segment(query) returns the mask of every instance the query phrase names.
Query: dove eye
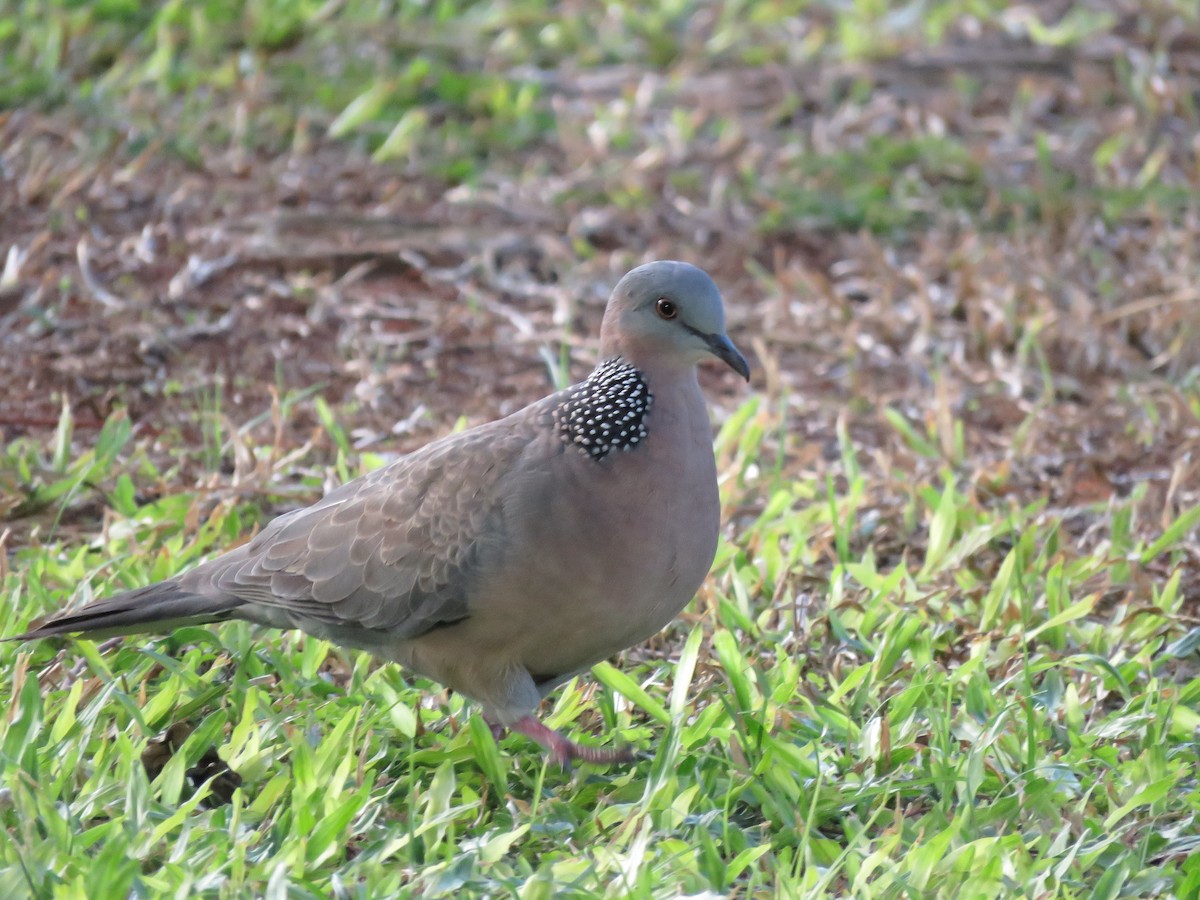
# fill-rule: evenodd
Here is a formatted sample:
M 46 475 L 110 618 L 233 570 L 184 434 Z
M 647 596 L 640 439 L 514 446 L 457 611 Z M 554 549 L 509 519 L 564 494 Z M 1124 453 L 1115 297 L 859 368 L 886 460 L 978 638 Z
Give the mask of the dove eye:
M 676 318 L 678 313 L 676 305 L 667 298 L 659 298 L 656 303 L 656 310 L 659 316 L 667 321 Z

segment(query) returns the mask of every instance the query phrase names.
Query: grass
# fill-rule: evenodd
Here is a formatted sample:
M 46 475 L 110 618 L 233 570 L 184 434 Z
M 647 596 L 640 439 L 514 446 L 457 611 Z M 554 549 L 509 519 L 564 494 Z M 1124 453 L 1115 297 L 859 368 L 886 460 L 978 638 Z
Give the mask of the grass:
M 148 5 L 111 1 L 0 6 L 0 127 L 25 122 L 0 160 L 0 233 L 26 256 L 0 279 L 0 354 L 46 367 L 12 374 L 12 397 L 0 397 L 0 635 L 66 604 L 167 577 L 243 539 L 270 516 L 388 460 L 388 453 L 535 397 L 588 355 L 596 284 L 642 254 L 689 255 L 713 270 L 762 371 L 750 397 L 713 383 L 725 526 L 712 577 L 668 631 L 555 693 L 543 716 L 578 740 L 635 745 L 638 763 L 561 772 L 520 736 L 496 741 L 467 703 L 437 686 L 313 638 L 231 624 L 124 642 L 0 644 L 0 895 L 19 897 L 281 896 L 1192 897 L 1200 895 L 1200 623 L 1194 454 L 1200 399 L 1193 344 L 1196 199 L 1194 79 L 1165 38 L 1195 23 L 1189 6 L 1160 0 L 1113 15 L 1080 2 L 1054 22 L 993 2 L 665 4 L 656 14 L 622 2 L 591 18 L 533 0 L 405 5 L 226 0 Z M 410 186 L 458 230 L 396 275 L 393 244 L 341 269 L 325 244 L 230 264 L 212 286 L 172 293 L 170 262 L 232 248 L 188 232 L 289 206 L 407 215 Z M 1033 48 L 1087 54 L 1116 42 L 1124 51 L 1042 79 L 961 65 L 932 81 L 909 64 L 1019 32 Z M 114 286 L 124 308 L 99 313 L 88 278 Z M 81 235 L 93 244 L 93 274 L 69 267 Z M 469 364 L 489 375 L 458 393 L 452 373 Z M 294 165 L 309 199 L 278 199 Z M 198 205 L 184 188 L 197 175 L 215 206 Z M 509 212 L 496 227 L 463 197 Z M 322 153 L 348 160 L 361 182 L 327 166 Z M 218 326 L 237 312 L 244 340 Z
M 1141 572 L 1173 569 L 1199 514 L 1187 510 L 1150 544 L 1114 532 L 1089 555 L 1075 552 L 1042 506 L 986 505 L 946 469 L 933 481 L 910 485 L 905 516 L 929 535 L 923 555 L 880 563 L 861 509 L 874 503 L 860 474 L 837 486 L 780 477 L 759 515 L 739 517 L 720 553 L 711 585 L 663 643 L 671 657 L 597 669 L 598 688 L 576 681 L 555 698 L 547 721 L 578 735 L 602 729 L 646 752 L 636 766 L 560 773 L 525 739 L 507 738 L 499 747 L 462 701 L 399 671 L 296 633 L 268 637 L 243 624 L 187 629 L 156 641 L 128 641 L 103 654 L 88 642 L 6 649 L 8 713 L 3 735 L 5 845 L 0 880 L 6 895 L 113 896 L 262 891 L 321 896 L 338 884 L 351 894 L 458 892 L 530 896 L 717 892 L 857 895 L 1188 896 L 1200 875 L 1195 863 L 1200 679 L 1186 675 L 1200 631 L 1180 628 L 1184 596 L 1178 569 L 1154 589 L 1154 605 L 1134 610 L 1115 597 Z M 15 554 L 2 627 L 11 634 L 82 582 L 96 591 L 168 576 L 246 529 L 258 510 L 227 501 L 202 521 L 198 496 L 177 493 L 151 504 L 113 502 L 104 535 L 76 548 L 53 542 Z M 719 441 L 731 511 L 743 504 L 751 470 L 768 455 L 761 440 L 780 425 L 753 400 L 725 426 Z M 120 499 L 139 463 L 107 456 L 86 466 L 93 487 Z M 192 728 L 152 778 L 144 758 L 177 721 Z M 823 584 L 798 586 L 825 554 L 835 560 Z M 216 746 L 221 763 L 197 782 L 190 774 Z M 39 466 L 37 446 L 24 445 L 28 467 Z

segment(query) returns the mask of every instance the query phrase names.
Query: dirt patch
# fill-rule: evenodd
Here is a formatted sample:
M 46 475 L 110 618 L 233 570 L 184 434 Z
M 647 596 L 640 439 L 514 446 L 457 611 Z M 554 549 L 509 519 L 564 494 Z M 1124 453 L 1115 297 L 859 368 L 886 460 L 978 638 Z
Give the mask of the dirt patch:
M 526 159 L 499 159 L 494 180 L 454 189 L 409 167 L 375 165 L 355 149 L 317 137 L 298 151 L 261 155 L 215 150 L 198 165 L 159 146 L 96 148 L 74 138 L 88 123 L 67 113 L 12 112 L 1 121 L 0 232 L 16 257 L 0 295 L 0 425 L 6 437 L 48 434 L 66 397 L 83 444 L 118 404 L 126 406 L 139 434 L 195 443 L 206 411 L 244 425 L 270 409 L 272 394 L 321 393 L 359 444 L 402 452 L 444 432 L 461 416 L 473 424 L 508 412 L 548 391 L 566 350 L 572 378 L 588 371 L 605 294 L 623 271 L 648 257 L 683 257 L 706 266 L 728 295 L 732 333 L 756 363 L 755 388 L 786 413 L 785 465 L 798 475 L 837 470 L 839 426 L 861 452 L 885 508 L 898 472 L 919 479 L 947 466 L 991 504 L 1045 499 L 1084 543 L 1107 540 L 1107 506 L 1134 498 L 1138 524 L 1155 528 L 1198 499 L 1193 459 L 1200 433 L 1189 374 L 1196 364 L 1196 209 L 1147 196 L 1117 215 L 1106 209 L 1153 164 L 1157 185 L 1195 190 L 1194 150 L 1183 138 L 1182 85 L 1195 81 L 1185 53 L 1159 108 L 1142 108 L 1117 77 L 1112 46 L 1021 68 L 990 44 L 976 61 L 960 46 L 948 57 L 838 70 L 808 83 L 778 70 L 720 70 L 668 81 L 626 68 L 546 81 L 559 130 Z M 887 192 L 903 218 L 849 222 L 863 185 Z M 722 419 L 746 396 L 734 377 L 714 370 L 702 375 Z M 319 424 L 310 403 L 298 403 L 287 420 L 289 446 L 301 444 Z M 618 117 L 635 137 L 621 146 L 587 130 L 600 113 Z M 934 449 L 924 455 L 898 433 L 886 411 L 899 412 Z M 1137 133 L 1097 165 L 1097 149 L 1120 131 Z M 946 158 L 928 152 L 927 141 L 949 139 Z M 680 139 L 680 108 L 688 109 L 690 140 Z

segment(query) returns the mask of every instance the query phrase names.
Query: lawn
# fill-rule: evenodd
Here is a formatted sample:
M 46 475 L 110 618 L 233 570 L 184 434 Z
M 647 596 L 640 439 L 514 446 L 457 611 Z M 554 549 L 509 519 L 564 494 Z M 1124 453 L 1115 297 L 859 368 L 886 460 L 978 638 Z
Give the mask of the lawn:
M 618 897 L 1095 898 L 1200 895 L 1200 95 L 1200 17 L 1184 0 L 1010 4 L 993 0 L 635 2 L 208 0 L 175 2 L 8 0 L 0 19 L 0 636 L 67 605 L 169 576 L 246 538 L 269 519 L 444 433 L 499 417 L 590 371 L 604 298 L 622 272 L 648 258 L 683 258 L 706 267 L 725 293 L 732 335 L 756 369 L 750 387 L 716 366 L 701 373 L 712 408 L 725 523 L 712 576 L 670 629 L 553 694 L 543 718 L 581 742 L 636 746 L 638 762 L 561 771 L 519 735 L 497 741 L 461 696 L 306 635 L 234 623 L 127 640 L 0 644 L 0 895 L 7 897 Z

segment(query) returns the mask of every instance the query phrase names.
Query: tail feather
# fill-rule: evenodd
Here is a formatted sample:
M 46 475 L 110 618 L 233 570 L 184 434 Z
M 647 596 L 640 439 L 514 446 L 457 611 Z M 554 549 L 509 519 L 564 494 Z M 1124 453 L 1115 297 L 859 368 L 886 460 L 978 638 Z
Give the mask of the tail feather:
M 77 633 L 89 638 L 100 638 L 144 632 L 168 631 L 187 624 L 206 624 L 231 618 L 244 601 L 230 596 L 206 596 L 183 589 L 177 581 L 165 581 L 153 585 L 121 593 L 95 602 L 76 610 L 66 612 L 24 633 L 6 640 L 27 640 Z

